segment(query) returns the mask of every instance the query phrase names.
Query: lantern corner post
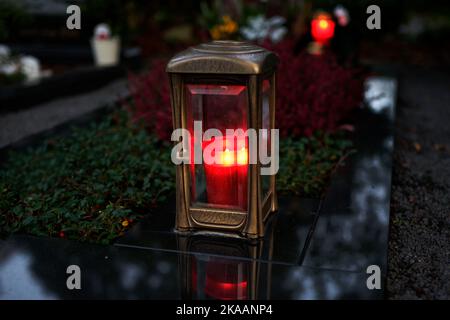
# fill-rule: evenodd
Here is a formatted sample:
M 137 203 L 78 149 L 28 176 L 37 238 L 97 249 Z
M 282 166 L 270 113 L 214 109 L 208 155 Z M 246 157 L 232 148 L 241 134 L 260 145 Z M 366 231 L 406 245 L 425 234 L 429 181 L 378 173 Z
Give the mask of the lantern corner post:
M 176 184 L 177 182 L 176 190 L 176 214 L 175 229 L 182 232 L 192 230 L 189 222 L 188 213 L 189 209 L 188 206 L 188 202 L 186 198 L 186 194 L 184 186 L 184 178 L 183 165 L 177 165 L 176 174 Z
M 264 226 L 262 210 L 261 195 L 261 190 L 260 167 L 259 160 L 258 158 L 255 164 L 249 164 L 249 204 L 246 222 L 242 232 L 246 237 L 254 239 L 264 237 Z M 250 128 L 260 129 L 262 121 L 261 122 L 260 112 L 262 101 L 260 93 L 261 89 L 261 77 L 258 75 L 249 75 L 248 88 L 249 101 L 248 105 L 249 115 L 248 123 Z M 257 143 L 256 148 L 256 154 L 259 154 L 259 147 Z
M 188 199 L 186 196 L 186 189 L 185 182 L 186 178 L 184 165 L 179 163 L 176 167 L 176 213 L 175 229 L 179 231 L 186 231 L 190 230 L 190 225 L 188 215 Z M 184 123 L 183 118 L 184 118 L 183 95 L 182 78 L 180 74 L 174 73 L 168 73 L 170 86 L 170 97 L 172 108 L 172 115 L 173 129 L 184 128 Z
M 270 113 L 270 129 L 276 129 L 276 123 L 275 119 L 276 115 L 276 92 L 277 80 L 276 71 L 274 71 L 271 76 L 271 80 L 270 109 L 269 107 Z M 270 187 L 272 196 L 271 197 L 271 201 L 270 212 L 277 212 L 279 207 L 278 202 L 278 198 L 276 188 L 276 174 L 273 174 L 270 178 Z M 278 157 L 280 155 L 275 155 Z M 278 161 L 280 160 L 275 160 Z
M 259 166 L 255 164 L 250 166 L 250 195 L 248 212 L 247 216 L 242 232 L 245 237 L 252 239 L 256 239 L 260 238 L 264 236 L 264 226 L 260 195 L 259 178 L 258 174 Z

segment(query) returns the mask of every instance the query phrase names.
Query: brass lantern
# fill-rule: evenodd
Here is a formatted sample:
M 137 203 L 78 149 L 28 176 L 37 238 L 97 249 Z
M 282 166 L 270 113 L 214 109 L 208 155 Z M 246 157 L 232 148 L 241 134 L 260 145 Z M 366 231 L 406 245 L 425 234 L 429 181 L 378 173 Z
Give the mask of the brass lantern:
M 202 134 L 213 128 L 225 134 L 220 138 L 223 148 L 215 152 L 217 162 L 187 163 L 177 164 L 177 203 L 176 230 L 181 231 L 212 231 L 251 238 L 263 237 L 267 219 L 278 207 L 275 186 L 275 175 L 261 175 L 261 168 L 265 166 L 258 157 L 254 157 L 250 154 L 259 154 L 259 149 L 265 144 L 266 151 L 273 152 L 270 136 L 257 135 L 257 143 L 249 143 L 248 137 L 236 135 L 230 137 L 225 133 L 227 129 L 246 131 L 251 128 L 258 132 L 262 129 L 275 129 L 275 73 L 279 58 L 273 53 L 251 43 L 232 41 L 215 41 L 190 48 L 174 56 L 167 65 L 167 71 L 169 75 L 174 129 L 184 129 L 191 134 L 190 148 L 190 160 L 194 158 L 194 146 L 200 145 L 203 158 L 210 142 L 215 140 L 205 140 Z M 196 122 L 201 124 L 201 134 L 196 133 Z

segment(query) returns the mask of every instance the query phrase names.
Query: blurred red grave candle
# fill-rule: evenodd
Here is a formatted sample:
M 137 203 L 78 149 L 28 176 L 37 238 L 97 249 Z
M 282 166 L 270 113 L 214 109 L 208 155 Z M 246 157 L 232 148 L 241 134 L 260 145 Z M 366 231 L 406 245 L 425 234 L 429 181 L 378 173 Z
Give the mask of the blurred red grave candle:
M 210 154 L 215 160 L 215 162 L 209 161 L 209 165 L 205 160 L 204 166 L 206 179 L 206 186 L 207 202 L 210 204 L 237 207 L 242 210 L 247 210 L 247 191 L 248 169 L 248 148 L 244 138 L 237 138 L 234 136 L 226 136 L 223 138 L 217 138 L 203 143 L 203 152 L 207 146 L 213 142 L 215 142 L 216 150 Z M 222 147 L 217 149 L 217 145 Z M 203 155 L 207 157 L 208 153 Z
M 311 25 L 311 30 L 312 36 L 316 42 L 322 44 L 326 44 L 334 35 L 335 23 L 328 14 L 323 13 L 318 15 L 312 20 Z

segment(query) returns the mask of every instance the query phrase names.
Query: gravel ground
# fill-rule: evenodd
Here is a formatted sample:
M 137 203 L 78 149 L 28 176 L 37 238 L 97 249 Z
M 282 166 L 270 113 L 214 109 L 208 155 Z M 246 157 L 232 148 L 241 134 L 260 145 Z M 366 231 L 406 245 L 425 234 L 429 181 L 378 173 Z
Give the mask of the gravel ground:
M 388 299 L 450 299 L 450 128 L 450 75 L 441 71 L 412 68 L 399 68 L 399 100 L 397 112 L 396 134 L 391 205 L 391 216 L 387 284 Z

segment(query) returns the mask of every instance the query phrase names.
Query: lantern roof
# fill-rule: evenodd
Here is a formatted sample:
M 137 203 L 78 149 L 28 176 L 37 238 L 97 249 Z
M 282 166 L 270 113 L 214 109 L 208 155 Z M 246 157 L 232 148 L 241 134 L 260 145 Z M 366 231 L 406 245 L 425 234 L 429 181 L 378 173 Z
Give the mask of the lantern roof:
M 174 56 L 169 62 L 167 66 L 166 71 L 170 73 L 191 73 L 214 74 L 264 74 L 274 71 L 278 61 L 278 57 L 274 53 L 256 45 L 247 42 L 233 41 L 214 41 L 207 43 L 198 45 L 187 49 Z

